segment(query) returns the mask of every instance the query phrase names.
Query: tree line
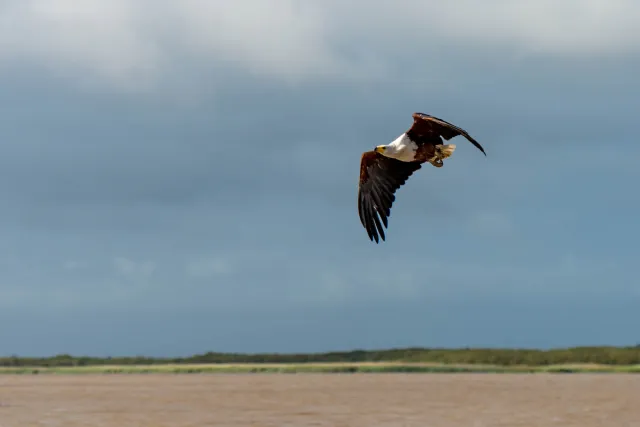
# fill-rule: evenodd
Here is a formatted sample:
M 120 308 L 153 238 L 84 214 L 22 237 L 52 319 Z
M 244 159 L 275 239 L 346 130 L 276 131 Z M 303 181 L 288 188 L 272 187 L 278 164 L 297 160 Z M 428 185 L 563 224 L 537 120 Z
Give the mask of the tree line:
M 579 347 L 547 350 L 521 349 L 466 348 L 458 349 L 403 348 L 380 350 L 358 350 L 338 352 L 314 353 L 271 353 L 255 354 L 210 352 L 203 354 L 186 357 L 167 358 L 138 356 L 130 357 L 100 357 L 74 356 L 66 354 L 40 358 L 12 356 L 0 358 L 0 366 L 11 367 L 29 366 L 40 367 L 113 365 L 197 364 L 222 363 L 238 364 L 243 363 L 288 363 L 292 364 L 307 363 L 368 362 L 405 362 L 409 363 L 422 362 L 454 364 L 483 364 L 507 366 L 518 365 L 538 366 L 562 364 L 584 364 L 629 365 L 640 364 L 640 345 L 625 347 Z

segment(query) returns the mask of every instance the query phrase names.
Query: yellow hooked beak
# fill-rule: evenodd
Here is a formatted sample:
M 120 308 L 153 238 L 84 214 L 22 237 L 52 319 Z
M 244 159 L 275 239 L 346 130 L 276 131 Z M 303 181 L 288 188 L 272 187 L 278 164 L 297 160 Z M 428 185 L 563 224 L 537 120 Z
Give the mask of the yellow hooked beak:
M 385 151 L 385 147 L 381 145 L 380 146 L 376 146 L 375 150 L 373 150 L 377 153 L 383 154 Z

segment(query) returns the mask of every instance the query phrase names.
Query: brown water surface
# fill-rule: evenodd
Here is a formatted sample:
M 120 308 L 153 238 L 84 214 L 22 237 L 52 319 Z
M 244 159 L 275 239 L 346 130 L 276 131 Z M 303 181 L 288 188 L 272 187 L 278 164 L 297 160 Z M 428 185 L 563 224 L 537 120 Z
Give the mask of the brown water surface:
M 0 427 L 58 426 L 63 427 L 114 427 L 143 426 L 147 427 L 264 426 L 425 427 L 539 427 L 546 426 L 573 427 L 640 427 L 640 375 L 615 375 L 581 374 L 577 375 L 457 374 L 329 374 L 161 375 L 144 375 L 18 376 L 0 376 Z

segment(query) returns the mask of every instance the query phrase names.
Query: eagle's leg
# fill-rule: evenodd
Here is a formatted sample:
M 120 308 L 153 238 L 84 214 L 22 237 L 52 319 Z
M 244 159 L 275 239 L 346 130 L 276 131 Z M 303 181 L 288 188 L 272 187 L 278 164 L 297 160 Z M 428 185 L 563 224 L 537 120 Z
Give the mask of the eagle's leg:
M 430 162 L 433 166 L 438 167 L 443 167 L 443 160 L 451 156 L 453 153 L 456 147 L 454 144 L 439 144 L 435 146 L 435 156 Z

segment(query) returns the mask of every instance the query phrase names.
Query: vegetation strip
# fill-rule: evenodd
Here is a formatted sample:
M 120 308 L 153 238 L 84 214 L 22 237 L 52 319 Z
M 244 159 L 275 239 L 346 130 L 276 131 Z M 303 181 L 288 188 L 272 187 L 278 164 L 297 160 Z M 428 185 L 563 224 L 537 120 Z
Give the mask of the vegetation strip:
M 0 373 L 210 373 L 249 373 L 253 372 L 294 373 L 313 372 L 324 373 L 377 372 L 481 372 L 489 373 L 532 372 L 604 372 L 640 372 L 640 346 L 628 347 L 582 347 L 546 350 L 524 349 L 435 349 L 415 348 L 299 354 L 266 354 L 210 353 L 179 358 L 121 357 L 79 357 L 68 355 L 39 358 L 12 356 L 0 358 Z
M 113 365 L 62 367 L 0 367 L 0 374 L 196 374 L 219 373 L 223 374 L 244 373 L 397 373 L 640 373 L 640 365 L 622 366 L 600 365 L 573 365 L 529 366 L 505 366 L 426 364 L 378 363 L 328 363 L 326 364 L 210 364 L 190 365 L 184 364 L 128 365 Z

